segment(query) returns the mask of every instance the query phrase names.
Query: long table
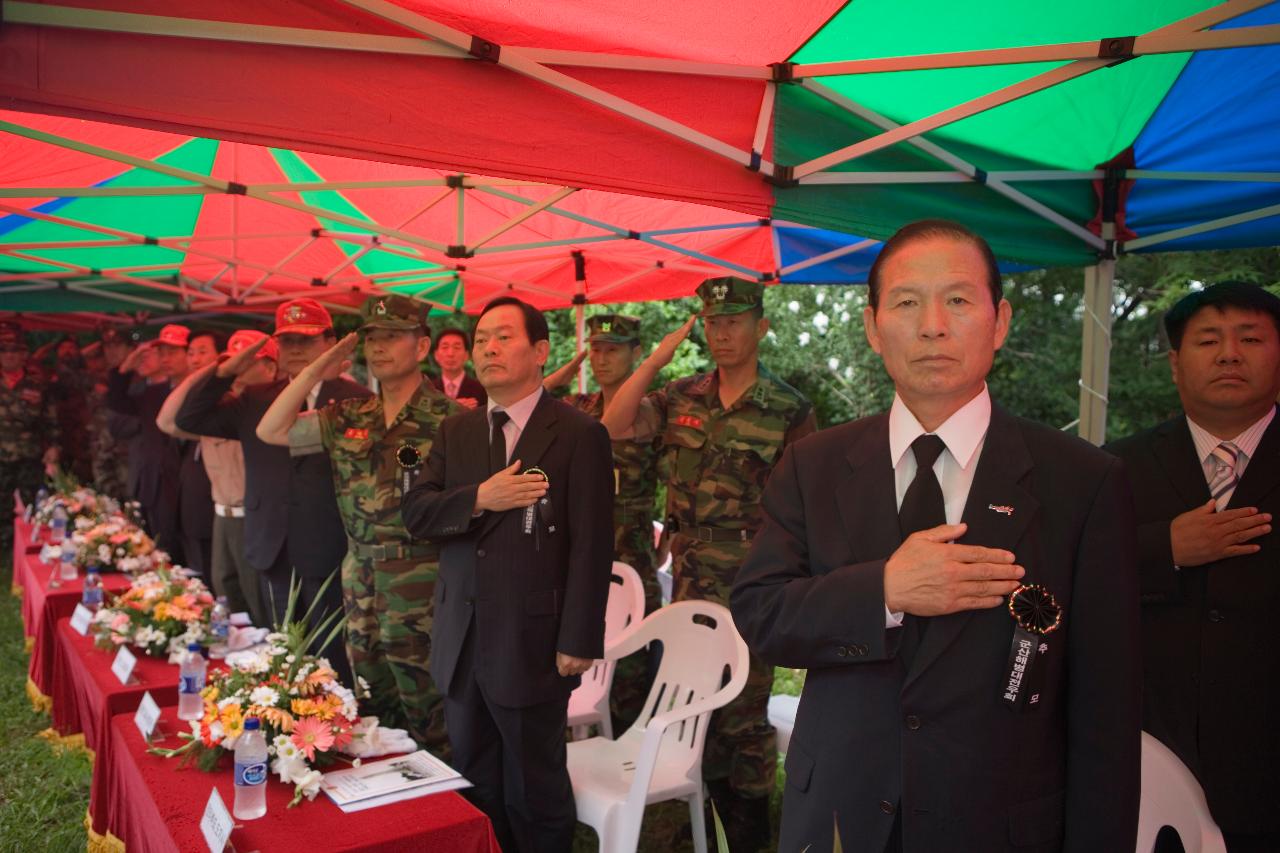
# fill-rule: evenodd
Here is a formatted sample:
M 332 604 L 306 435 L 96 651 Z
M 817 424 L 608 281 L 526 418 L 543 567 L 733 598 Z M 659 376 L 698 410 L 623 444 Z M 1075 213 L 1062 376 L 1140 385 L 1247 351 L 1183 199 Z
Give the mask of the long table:
M 267 785 L 268 814 L 253 821 L 238 821 L 230 840 L 237 850 L 258 850 L 273 853 L 312 853 L 316 850 L 370 853 L 445 851 L 449 853 L 496 853 L 499 849 L 487 818 L 456 792 L 447 792 L 345 815 L 323 793 L 290 809 L 287 805 L 294 790 L 272 774 Z M 216 787 L 229 810 L 233 807 L 234 791 L 230 756 L 224 756 L 218 770 L 207 773 L 192 766 L 180 770 L 178 760 L 152 755 L 130 715 L 119 715 L 110 722 L 111 762 L 103 768 L 109 825 L 114 835 L 122 841 L 128 853 L 171 853 L 206 850 L 199 826 L 211 789 Z M 187 726 L 176 718 L 176 707 L 164 707 L 159 726 L 172 735 Z M 177 737 L 155 740 L 161 746 L 178 746 Z
M 49 586 L 58 566 L 40 561 L 38 552 L 20 549 L 16 542 L 13 567 L 15 592 L 21 589 L 24 633 L 29 640 L 30 651 L 28 692 L 34 702 L 44 704 L 52 689 L 54 629 L 57 620 L 71 615 L 81 599 L 83 591 L 83 573 L 74 581 L 60 581 L 58 586 Z M 116 573 L 107 573 L 102 575 L 104 589 L 108 595 L 119 594 L 129 588 L 129 577 Z

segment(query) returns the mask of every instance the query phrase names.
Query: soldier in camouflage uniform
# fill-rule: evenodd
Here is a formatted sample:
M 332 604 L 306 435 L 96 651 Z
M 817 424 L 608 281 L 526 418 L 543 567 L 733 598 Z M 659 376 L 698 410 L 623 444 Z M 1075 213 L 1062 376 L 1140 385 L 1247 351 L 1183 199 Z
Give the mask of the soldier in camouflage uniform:
M 108 328 L 102 332 L 100 350 L 103 360 L 99 363 L 96 358 L 89 366 L 93 381 L 90 399 L 91 413 L 89 423 L 89 437 L 92 466 L 92 481 L 96 490 L 103 494 L 119 500 L 128 499 L 128 461 L 129 439 L 139 428 L 134 418 L 112 412 L 106 407 L 106 359 L 118 364 L 123 361 L 130 348 L 128 342 L 117 330 Z
M 442 699 L 428 672 L 434 586 L 438 569 L 438 551 L 433 544 L 412 540 L 402 524 L 399 499 L 426 460 L 442 419 L 462 409 L 433 388 L 417 368 L 429 349 L 425 305 L 401 296 L 373 296 L 362 305 L 365 359 L 381 386 L 379 396 L 344 400 L 299 417 L 298 410 L 314 382 L 354 351 L 358 336 L 349 334 L 297 376 L 265 413 L 257 432 L 267 443 L 288 444 L 293 455 L 327 451 L 332 463 L 338 506 L 350 543 L 342 568 L 343 601 L 347 616 L 346 645 L 354 673 L 368 684 L 369 698 L 362 701 L 362 713 L 378 716 L 383 724 L 407 728 L 414 739 L 437 755 L 448 755 Z
M 653 534 L 654 508 L 661 437 L 651 434 L 643 440 L 624 439 L 612 441 L 615 489 L 614 506 L 615 560 L 626 563 L 637 571 L 644 585 L 646 615 L 661 607 L 661 592 L 657 578 L 657 560 Z M 631 374 L 640 356 L 640 322 L 638 318 L 614 314 L 599 314 L 587 319 L 589 350 L 547 377 L 546 385 L 550 388 L 569 381 L 583 357 L 589 356 L 594 377 L 601 390 L 595 393 L 574 395 L 568 401 L 587 414 L 600 418 L 616 392 Z M 615 732 L 621 732 L 639 716 L 650 685 L 648 654 L 642 651 L 618 662 L 610 697 Z M 646 409 L 652 405 L 646 398 L 640 405 Z
M 662 447 L 660 473 L 667 486 L 667 521 L 674 581 L 673 600 L 709 600 L 727 606 L 731 585 L 760 525 L 760 497 L 767 478 L 785 446 L 817 428 L 810 404 L 800 393 L 757 363 L 758 344 L 767 332 L 760 284 L 734 277 L 705 280 L 698 288 L 708 346 L 718 368 L 712 372 L 678 380 L 649 396 L 650 410 L 639 407 L 645 389 L 691 330 L 695 317 L 665 339 L 615 396 L 603 419 L 613 438 L 659 436 Z M 752 655 L 746 687 L 736 699 L 713 715 L 703 760 L 703 771 L 735 853 L 757 849 L 770 840 L 768 799 L 775 783 L 777 756 L 774 730 L 767 721 L 767 703 L 773 687 L 773 668 Z
M 11 508 L 14 490 L 20 490 L 24 501 L 29 502 L 44 479 L 46 465 L 57 462 L 57 421 L 53 398 L 45 382 L 28 370 L 26 365 L 28 350 L 22 331 L 15 322 L 0 323 L 0 498 Z M 0 536 L 6 544 L 12 537 L 11 525 L 0 525 L 4 529 Z

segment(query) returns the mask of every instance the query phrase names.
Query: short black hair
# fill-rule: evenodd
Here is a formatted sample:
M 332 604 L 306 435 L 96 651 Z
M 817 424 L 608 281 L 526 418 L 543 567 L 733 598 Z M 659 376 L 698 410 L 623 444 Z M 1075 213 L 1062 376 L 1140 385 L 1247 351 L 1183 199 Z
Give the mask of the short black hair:
M 992 295 L 993 304 L 998 306 L 1003 296 L 1003 284 L 997 261 L 992 250 L 986 240 L 974 231 L 955 221 L 943 219 L 924 219 L 904 225 L 884 243 L 868 274 L 869 302 L 874 312 L 878 307 L 881 270 L 891 257 L 911 243 L 945 237 L 967 243 L 977 248 L 983 258 L 988 273 L 988 285 Z
M 1280 334 L 1280 298 L 1255 284 L 1230 279 L 1190 293 L 1180 299 L 1164 316 L 1164 324 L 1172 349 L 1176 350 L 1180 348 L 1185 330 L 1191 319 L 1203 309 L 1212 307 L 1218 309 L 1232 308 L 1268 314 Z
M 448 336 L 455 336 L 461 338 L 465 349 L 470 352 L 471 346 L 470 336 L 464 330 L 454 327 L 445 327 L 438 332 L 433 338 L 432 353 L 436 351 L 441 341 Z
M 223 352 L 226 342 L 224 336 L 219 332 L 211 330 L 200 330 L 191 333 L 188 346 L 196 340 L 202 337 L 207 337 L 211 339 L 213 343 L 215 351 L 219 353 Z
M 547 322 L 541 311 L 520 299 L 513 296 L 502 296 L 490 301 L 480 313 L 477 322 L 494 309 L 506 306 L 513 306 L 518 308 L 523 316 L 524 328 L 530 343 L 536 343 L 540 341 L 549 340 L 549 331 Z

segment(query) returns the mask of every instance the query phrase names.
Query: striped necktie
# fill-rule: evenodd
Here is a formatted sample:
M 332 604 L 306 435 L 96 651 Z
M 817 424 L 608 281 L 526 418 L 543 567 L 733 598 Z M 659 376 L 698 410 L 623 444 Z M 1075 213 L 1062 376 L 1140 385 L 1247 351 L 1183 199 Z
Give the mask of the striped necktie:
M 1216 465 L 1216 469 L 1209 487 L 1212 497 L 1216 503 L 1216 508 L 1219 512 L 1224 509 L 1232 492 L 1238 483 L 1237 465 L 1240 451 L 1232 442 L 1222 442 L 1211 451 L 1211 457 Z

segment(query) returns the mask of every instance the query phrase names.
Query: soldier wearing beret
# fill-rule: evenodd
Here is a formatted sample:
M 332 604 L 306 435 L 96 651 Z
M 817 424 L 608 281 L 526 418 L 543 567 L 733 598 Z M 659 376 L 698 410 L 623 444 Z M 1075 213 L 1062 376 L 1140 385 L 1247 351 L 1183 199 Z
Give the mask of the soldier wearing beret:
M 441 420 L 462 409 L 435 389 L 418 369 L 430 350 L 426 305 L 404 296 L 370 296 L 361 308 L 364 353 L 370 370 L 380 383 L 379 396 L 341 401 L 299 416 L 299 409 L 309 388 L 327 369 L 351 355 L 358 341 L 355 333 L 346 336 L 295 377 L 267 411 L 258 427 L 259 438 L 268 443 L 289 446 L 292 454 L 327 453 L 332 464 L 337 503 L 350 545 L 341 569 L 347 649 L 354 674 L 368 683 L 369 698 L 362 702 L 362 713 L 378 716 L 383 724 L 407 728 L 414 739 L 437 755 L 447 752 L 442 699 L 427 669 L 431 646 L 432 602 L 439 562 L 437 546 L 411 537 L 402 525 L 400 499 L 428 457 Z
M 707 342 L 717 369 L 675 381 L 646 399 L 645 392 L 661 368 L 667 364 L 698 318 L 694 317 L 666 337 L 616 393 L 601 418 L 612 438 L 642 441 L 655 437 L 661 442 L 660 471 L 667 486 L 667 529 L 671 550 L 675 600 L 710 600 L 727 606 L 730 588 L 761 522 L 760 501 L 764 484 L 784 447 L 817 428 L 810 403 L 797 391 L 758 363 L 758 345 L 769 329 L 764 315 L 762 284 L 734 276 L 705 280 L 697 289 Z M 753 851 L 770 840 L 768 804 L 775 780 L 777 756 L 775 734 L 766 717 L 773 680 L 772 667 L 752 655 L 747 685 L 737 699 L 713 715 L 702 769 L 735 851 Z

